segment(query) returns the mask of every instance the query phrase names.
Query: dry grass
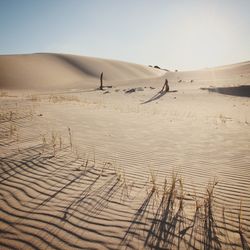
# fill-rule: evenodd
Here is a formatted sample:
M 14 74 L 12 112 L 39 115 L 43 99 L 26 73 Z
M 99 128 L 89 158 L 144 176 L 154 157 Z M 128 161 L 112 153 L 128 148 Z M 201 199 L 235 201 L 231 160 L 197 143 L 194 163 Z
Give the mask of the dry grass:
M 11 123 L 10 125 L 9 132 L 9 136 L 12 137 L 15 135 L 16 135 L 17 131 L 17 128 L 15 124 Z
M 244 234 L 243 226 L 242 221 L 243 220 L 242 216 L 243 218 L 242 213 L 242 203 L 241 201 L 240 206 L 238 217 L 238 230 L 240 237 L 242 248 L 244 250 L 250 250 L 250 247 Z
M 219 183 L 215 181 L 213 183 L 208 185 L 206 196 L 204 199 L 204 228 L 203 226 L 204 232 L 204 249 L 221 249 L 221 245 L 220 240 L 218 234 L 218 228 L 215 219 L 213 201 L 214 203 L 214 192 L 215 186 Z
M 121 245 L 129 247 L 136 234 L 138 240 L 143 240 L 145 249 L 197 249 L 200 247 L 207 250 L 214 249 L 225 249 L 229 245 L 234 246 L 238 244 L 229 239 L 227 227 L 218 226 L 217 221 L 220 218 L 218 213 L 215 212 L 216 208 L 214 202 L 215 196 L 214 191 L 218 183 L 215 181 L 209 184 L 203 197 L 198 198 L 194 197 L 191 205 L 194 209 L 194 216 L 186 216 L 186 212 L 187 208 L 185 204 L 186 199 L 184 190 L 183 179 L 173 174 L 172 180 L 168 183 L 166 178 L 162 189 L 157 183 L 155 174 L 151 171 L 148 186 L 148 190 L 146 195 L 131 222 L 130 226 L 125 234 Z M 243 231 L 241 207 L 238 218 L 239 222 L 238 236 L 240 237 L 242 249 L 250 249 Z M 223 218 L 225 226 L 227 224 L 225 214 Z
M 230 239 L 226 212 L 224 207 L 222 214 L 217 213 L 215 192 L 218 182 L 214 181 L 207 186 L 203 197 L 197 198 L 195 195 L 192 200 L 186 197 L 183 179 L 176 174 L 172 174 L 172 178 L 164 178 L 164 183 L 159 184 L 156 173 L 150 169 L 147 184 L 145 190 L 140 190 L 139 194 L 144 196 L 139 207 L 137 208 L 121 244 L 128 247 L 135 236 L 140 240 L 143 240 L 144 248 L 159 249 L 197 249 L 200 245 L 204 250 L 213 249 L 225 249 L 225 242 L 229 242 L 232 245 L 236 245 L 235 240 Z M 69 219 L 72 214 L 76 211 L 81 204 L 83 205 L 89 201 L 94 197 L 96 201 L 91 204 L 86 213 L 92 216 L 98 214 L 106 208 L 115 197 L 120 197 L 120 201 L 125 202 L 129 202 L 133 200 L 131 196 L 132 189 L 138 189 L 137 185 L 126 177 L 124 169 L 119 168 L 108 162 L 104 162 L 102 166 L 97 166 L 95 154 L 91 163 L 89 158 L 83 161 L 82 165 L 74 170 L 79 171 L 79 173 L 70 183 L 75 182 L 88 175 L 89 184 L 83 190 L 81 194 L 66 208 L 63 220 Z M 43 152 L 47 147 L 52 157 L 58 156 L 58 152 L 63 149 L 63 141 L 65 141 L 58 132 L 52 131 L 51 134 L 42 135 L 42 144 Z M 236 232 L 242 249 L 249 250 L 248 240 L 245 235 L 244 220 L 242 210 L 242 204 L 240 204 L 238 219 L 238 231 Z M 19 138 L 18 129 L 14 122 L 17 116 L 14 110 L 0 114 L 2 118 L 8 121 L 9 129 L 9 136 Z M 72 155 L 73 144 L 72 130 L 68 128 L 69 143 Z M 77 161 L 82 159 L 80 153 L 76 149 Z M 218 219 L 222 219 L 223 227 L 217 223 Z M 187 200 L 189 200 L 189 209 L 186 205 Z M 192 214 L 190 214 L 190 207 L 192 207 Z
M 18 117 L 18 113 L 14 111 L 10 110 L 11 111 L 4 111 L 0 112 L 0 120 L 3 121 L 12 121 Z
M 38 102 L 42 100 L 41 99 L 38 95 L 32 94 L 33 95 L 28 95 L 27 98 L 27 100 L 34 102 Z
M 70 144 L 70 145 L 71 150 L 73 146 L 72 137 L 72 133 L 70 128 L 68 127 L 69 140 Z
M 8 96 L 8 92 L 6 91 L 0 91 L 0 97 L 7 97 Z
M 69 95 L 64 95 L 66 96 L 60 95 L 50 95 L 48 99 L 50 100 L 48 101 L 53 103 L 68 102 L 78 102 L 80 101 L 78 97 L 77 96 Z

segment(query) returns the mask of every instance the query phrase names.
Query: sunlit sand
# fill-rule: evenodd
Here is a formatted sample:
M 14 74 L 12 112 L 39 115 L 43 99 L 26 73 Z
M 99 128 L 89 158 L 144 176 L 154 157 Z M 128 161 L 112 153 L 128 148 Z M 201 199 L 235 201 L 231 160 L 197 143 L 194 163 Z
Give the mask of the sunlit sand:
M 0 56 L 0 199 L 0 249 L 249 249 L 250 239 L 250 156 L 249 152 L 250 130 L 250 62 L 246 62 L 194 71 L 171 71 L 119 61 L 62 54 L 33 54 L 27 55 Z M 158 93 L 168 78 L 169 92 Z M 99 90 L 101 72 L 103 72 L 103 91 Z

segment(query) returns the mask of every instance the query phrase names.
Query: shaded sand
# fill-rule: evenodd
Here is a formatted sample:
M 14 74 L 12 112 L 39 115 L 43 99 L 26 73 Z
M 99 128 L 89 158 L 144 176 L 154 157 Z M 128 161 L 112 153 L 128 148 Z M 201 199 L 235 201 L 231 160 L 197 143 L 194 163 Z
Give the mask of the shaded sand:
M 225 67 L 189 72 L 169 72 L 162 76 L 148 76 L 141 79 L 114 81 L 111 88 L 107 88 L 103 91 L 94 91 L 93 85 L 77 90 L 60 89 L 52 92 L 5 90 L 1 91 L 0 142 L 0 229 L 0 249 L 249 249 L 250 239 L 250 157 L 249 153 L 250 129 L 250 99 L 244 95 L 238 95 L 250 84 L 250 67 L 248 62 Z M 164 82 L 165 77 L 169 78 L 170 92 L 162 95 L 158 94 Z M 220 89 L 229 89 L 231 94 L 225 93 Z

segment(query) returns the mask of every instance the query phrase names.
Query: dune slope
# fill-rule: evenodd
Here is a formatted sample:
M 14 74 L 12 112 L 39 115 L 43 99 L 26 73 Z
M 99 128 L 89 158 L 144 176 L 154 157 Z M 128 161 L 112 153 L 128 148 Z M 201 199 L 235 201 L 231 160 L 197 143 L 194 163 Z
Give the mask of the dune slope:
M 12 55 L 0 56 L 0 88 L 82 88 L 95 87 L 99 82 L 100 73 L 104 71 L 104 81 L 119 81 L 136 79 L 141 78 L 156 77 L 164 74 L 165 71 L 141 65 L 119 61 L 89 57 L 63 54 L 43 54 Z

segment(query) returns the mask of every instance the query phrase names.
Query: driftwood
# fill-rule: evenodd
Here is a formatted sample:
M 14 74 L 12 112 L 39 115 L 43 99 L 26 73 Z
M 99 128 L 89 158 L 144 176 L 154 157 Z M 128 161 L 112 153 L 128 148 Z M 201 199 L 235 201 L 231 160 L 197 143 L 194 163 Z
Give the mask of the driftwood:
M 100 76 L 100 90 L 103 90 L 103 71 Z
M 163 92 L 168 92 L 169 90 L 168 80 L 166 79 L 164 84 L 160 92 L 162 93 Z

